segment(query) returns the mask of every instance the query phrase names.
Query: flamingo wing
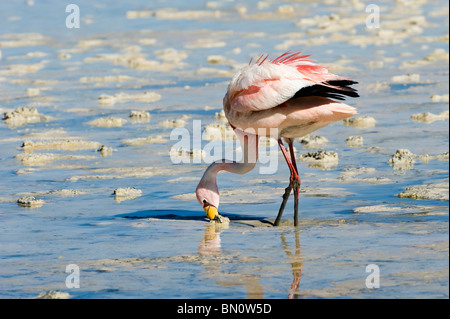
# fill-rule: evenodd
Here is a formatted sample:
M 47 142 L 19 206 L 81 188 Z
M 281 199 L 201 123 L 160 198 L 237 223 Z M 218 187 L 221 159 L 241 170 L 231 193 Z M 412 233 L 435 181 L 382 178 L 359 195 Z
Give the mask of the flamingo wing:
M 330 73 L 325 66 L 315 64 L 305 58 L 309 56 L 301 55 L 301 52 L 294 53 L 287 52 L 273 60 L 267 60 L 268 55 L 265 58 L 261 57 L 255 64 L 250 64 L 242 69 L 235 75 L 229 85 L 227 93 L 225 97 L 229 102 L 232 109 L 239 112 L 258 111 L 269 109 L 282 104 L 288 100 L 294 98 L 308 96 L 321 96 L 343 100 L 345 96 L 357 97 L 358 95 L 355 89 L 351 88 L 350 85 L 357 83 L 347 78 Z

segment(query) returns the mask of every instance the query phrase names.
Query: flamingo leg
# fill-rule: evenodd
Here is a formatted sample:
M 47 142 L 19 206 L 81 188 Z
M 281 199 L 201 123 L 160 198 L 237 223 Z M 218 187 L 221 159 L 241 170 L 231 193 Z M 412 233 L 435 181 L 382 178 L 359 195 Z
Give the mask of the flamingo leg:
M 301 181 L 298 172 L 297 164 L 296 163 L 294 151 L 293 146 L 293 141 L 289 139 L 289 149 L 291 158 L 291 162 L 295 170 L 293 186 L 294 198 L 294 226 L 298 226 L 298 207 L 299 193 Z M 291 179 L 292 177 L 292 172 L 291 174 Z
M 281 205 L 277 216 L 274 222 L 274 226 L 279 226 L 279 223 L 288 199 L 290 195 L 290 193 L 292 189 L 292 185 L 290 183 L 289 185 L 285 190 L 285 192 L 283 196 L 283 200 Z
M 300 179 L 298 175 L 297 168 L 294 155 L 292 141 L 289 141 L 290 156 L 291 160 L 288 155 L 285 147 L 281 139 L 279 139 L 278 143 L 291 173 L 289 186 L 285 190 L 285 192 L 283 196 L 283 200 L 281 205 L 277 216 L 274 222 L 274 226 L 278 226 L 289 196 L 292 189 L 294 190 L 294 226 L 297 226 L 298 222 L 298 203 L 299 193 Z

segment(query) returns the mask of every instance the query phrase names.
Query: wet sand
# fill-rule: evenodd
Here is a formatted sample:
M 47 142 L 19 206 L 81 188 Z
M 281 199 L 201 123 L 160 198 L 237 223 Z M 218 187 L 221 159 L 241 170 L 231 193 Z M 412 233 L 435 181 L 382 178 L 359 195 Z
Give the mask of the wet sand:
M 65 5 L 55 2 L 10 2 L 0 4 L 0 20 L 6 23 L 0 34 L 0 298 L 444 298 L 448 298 L 448 106 L 448 6 L 447 2 L 417 1 L 381 2 L 380 28 L 366 28 L 366 4 L 359 2 L 277 2 L 177 1 L 153 3 L 147 6 L 134 2 L 117 4 L 80 0 L 81 29 L 65 28 Z M 208 164 L 204 163 L 206 143 L 226 143 L 239 151 L 232 129 L 221 112 L 223 96 L 232 75 L 251 59 L 270 52 L 272 58 L 288 50 L 301 51 L 335 72 L 356 80 L 360 98 L 347 101 L 358 109 L 358 114 L 345 121 L 334 123 L 294 142 L 301 178 L 299 226 L 293 227 L 293 202 L 289 200 L 280 227 L 272 227 L 290 174 L 278 150 L 278 168 L 276 174 L 258 174 L 258 167 L 244 176 L 223 173 L 217 178 L 221 196 L 220 213 L 231 221 L 224 224 L 209 222 L 195 198 L 195 188 Z M 202 121 L 202 147 L 175 148 L 171 133 L 177 129 L 194 135 L 193 121 Z M 66 287 L 66 266 L 74 264 L 80 268 L 80 289 Z M 367 288 L 368 264 L 380 266 L 380 288 Z M 260 151 L 267 151 L 274 141 L 262 140 Z

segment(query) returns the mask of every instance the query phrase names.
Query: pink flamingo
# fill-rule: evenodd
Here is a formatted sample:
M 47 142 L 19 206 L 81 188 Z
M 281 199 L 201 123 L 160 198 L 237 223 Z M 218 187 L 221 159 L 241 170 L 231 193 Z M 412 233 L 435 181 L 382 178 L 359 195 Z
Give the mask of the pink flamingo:
M 356 109 L 336 100 L 344 100 L 345 96 L 358 97 L 357 91 L 349 86 L 358 83 L 347 78 L 330 73 L 325 66 L 314 64 L 299 52 L 295 53 L 287 52 L 272 60 L 268 60 L 268 55 L 262 56 L 253 65 L 251 59 L 250 64 L 237 72 L 229 84 L 227 92 L 223 100 L 224 111 L 230 125 L 234 130 L 240 141 L 244 156 L 242 162 L 231 162 L 223 160 L 213 163 L 207 168 L 196 189 L 196 196 L 209 219 L 223 222 L 222 216 L 218 213 L 219 201 L 219 193 L 216 181 L 217 172 L 226 171 L 237 174 L 244 174 L 252 170 L 256 163 L 258 155 L 258 135 L 273 137 L 273 129 L 276 129 L 278 143 L 290 171 L 290 182 L 284 193 L 282 203 L 274 223 L 275 226 L 279 225 L 280 220 L 291 191 L 294 195 L 294 226 L 298 225 L 298 203 L 300 184 L 300 180 L 293 150 L 293 138 L 306 135 L 335 121 L 342 120 L 356 114 Z M 282 138 L 289 144 L 289 156 L 283 143 Z

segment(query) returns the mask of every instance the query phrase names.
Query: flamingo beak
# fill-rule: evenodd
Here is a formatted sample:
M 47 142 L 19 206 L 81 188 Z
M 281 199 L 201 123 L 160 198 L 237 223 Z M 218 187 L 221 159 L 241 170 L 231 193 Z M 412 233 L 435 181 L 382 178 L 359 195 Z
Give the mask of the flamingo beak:
M 204 210 L 207 216 L 210 220 L 214 220 L 219 214 L 217 209 L 216 207 L 211 205 L 208 205 L 204 207 Z

